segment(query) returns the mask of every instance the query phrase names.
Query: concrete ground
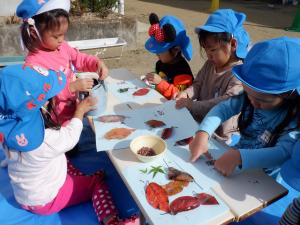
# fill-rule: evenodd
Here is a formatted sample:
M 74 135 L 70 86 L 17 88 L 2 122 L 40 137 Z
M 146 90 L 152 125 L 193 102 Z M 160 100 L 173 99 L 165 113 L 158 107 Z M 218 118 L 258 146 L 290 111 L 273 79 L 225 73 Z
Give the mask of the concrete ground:
M 121 59 L 117 60 L 107 60 L 106 62 L 109 68 L 114 68 L 123 67 L 127 68 L 137 75 L 141 75 L 154 70 L 156 56 L 145 51 L 144 44 L 148 37 L 147 33 L 149 25 L 148 16 L 151 12 L 155 12 L 160 17 L 169 14 L 175 15 L 184 21 L 187 31 L 193 42 L 194 55 L 190 65 L 195 75 L 205 61 L 205 57 L 201 55 L 197 38 L 194 32 L 195 27 L 204 24 L 209 14 L 208 10 L 211 4 L 211 0 L 125 0 L 125 14 L 136 17 L 138 21 L 138 39 L 136 49 L 131 49 L 125 48 Z M 297 10 L 297 6 L 289 5 L 284 6 L 278 5 L 272 9 L 267 6 L 267 1 L 247 0 L 220 0 L 220 8 L 231 8 L 238 11 L 244 12 L 247 16 L 247 20 L 245 26 L 251 37 L 253 43 L 266 39 L 282 36 L 300 37 L 300 32 L 288 32 L 283 29 L 289 27 L 292 23 Z

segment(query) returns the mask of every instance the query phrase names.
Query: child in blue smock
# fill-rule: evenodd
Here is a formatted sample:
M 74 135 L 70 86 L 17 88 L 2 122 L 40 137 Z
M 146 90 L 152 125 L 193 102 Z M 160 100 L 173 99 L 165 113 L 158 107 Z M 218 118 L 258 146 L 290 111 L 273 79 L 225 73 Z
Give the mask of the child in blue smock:
M 300 192 L 300 140 L 298 140 L 294 146 L 293 149 L 291 159 L 290 159 L 284 163 L 282 167 L 280 172 L 283 179 L 288 185 L 297 191 Z M 279 223 L 279 225 L 287 225 L 300 224 L 300 198 L 298 195 L 298 197 L 294 199 L 292 203 L 288 206 L 281 219 Z
M 240 114 L 238 121 L 238 127 L 241 134 L 239 142 L 223 154 L 214 164 L 215 169 L 225 176 L 231 175 L 234 170 L 238 167 L 242 169 L 263 168 L 273 168 L 278 166 L 290 157 L 292 147 L 296 141 L 299 135 L 299 119 L 300 99 L 298 93 L 300 89 L 300 64 L 297 56 L 300 51 L 300 38 L 293 38 L 282 37 L 275 39 L 269 40 L 258 43 L 252 48 L 245 59 L 244 64 L 233 67 L 233 75 L 242 82 L 244 90 L 243 94 L 230 98 L 230 99 L 220 103 L 210 110 L 200 125 L 199 130 L 190 146 L 191 154 L 191 160 L 194 162 L 204 153 L 208 152 L 208 140 L 220 124 L 233 116 Z

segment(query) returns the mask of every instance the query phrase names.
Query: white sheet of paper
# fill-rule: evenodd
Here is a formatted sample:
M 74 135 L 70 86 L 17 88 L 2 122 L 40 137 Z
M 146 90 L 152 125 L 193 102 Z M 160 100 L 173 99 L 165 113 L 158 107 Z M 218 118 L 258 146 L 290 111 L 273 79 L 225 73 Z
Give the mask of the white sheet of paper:
M 135 103 L 140 103 L 138 104 L 149 102 L 149 100 L 163 97 L 154 89 L 148 87 L 144 82 L 138 79 L 134 79 L 132 80 L 128 80 L 113 82 L 109 83 L 109 88 L 110 92 L 122 102 Z M 150 91 L 145 95 L 141 96 L 134 96 L 133 93 L 141 88 L 146 88 Z M 124 92 L 120 92 L 119 89 L 129 88 L 128 91 Z
M 130 186 L 142 209 L 147 212 L 148 218 L 153 224 L 158 225 L 173 224 L 171 225 L 194 224 L 208 224 L 230 211 L 228 207 L 210 188 L 207 184 L 205 177 L 191 164 L 179 158 L 174 158 L 172 152 L 167 152 L 164 158 L 148 163 L 141 163 L 134 166 L 127 167 L 123 172 L 124 175 L 127 182 Z M 192 196 L 196 193 L 200 193 L 204 192 L 215 197 L 219 203 L 219 205 L 200 205 L 199 207 L 189 211 L 181 212 L 175 215 L 167 214 L 159 210 L 152 207 L 147 201 L 145 194 L 145 188 L 147 183 L 151 182 L 155 182 L 161 185 L 167 184 L 170 181 L 165 174 L 159 173 L 153 178 L 153 174 L 144 173 L 140 171 L 147 169 L 147 173 L 152 167 L 150 166 L 161 166 L 165 169 L 170 166 L 183 171 L 186 171 L 195 178 L 195 182 L 192 182 L 179 193 L 173 196 L 169 196 L 169 202 L 171 202 L 178 197 L 183 196 Z
M 184 108 L 179 110 L 175 109 L 175 101 L 169 101 L 165 103 L 158 106 L 138 109 L 120 112 L 106 112 L 102 115 L 109 115 L 109 114 L 126 116 L 124 123 L 116 122 L 118 123 L 103 123 L 98 121 L 95 116 L 94 120 L 96 139 L 97 151 L 103 151 L 108 150 L 125 148 L 129 147 L 130 141 L 136 137 L 147 134 L 152 134 L 156 135 L 161 136 L 163 129 L 169 127 L 175 127 L 172 136 L 168 139 L 166 141 L 168 145 L 173 145 L 177 141 L 194 135 L 198 128 L 198 125 L 191 115 L 188 110 Z M 121 140 L 108 140 L 104 138 L 105 133 L 109 131 L 114 128 L 123 128 L 137 129 L 126 138 Z M 166 125 L 166 126 L 159 128 L 150 128 L 145 122 L 152 119 L 159 120 L 163 121 Z

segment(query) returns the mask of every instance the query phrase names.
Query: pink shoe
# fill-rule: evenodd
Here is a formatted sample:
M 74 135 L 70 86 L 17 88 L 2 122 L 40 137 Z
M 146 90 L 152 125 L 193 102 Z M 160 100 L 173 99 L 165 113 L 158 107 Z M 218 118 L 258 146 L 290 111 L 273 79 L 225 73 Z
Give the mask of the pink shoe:
M 134 215 L 130 217 L 121 221 L 120 221 L 118 225 L 140 225 L 140 221 L 138 216 L 136 215 Z

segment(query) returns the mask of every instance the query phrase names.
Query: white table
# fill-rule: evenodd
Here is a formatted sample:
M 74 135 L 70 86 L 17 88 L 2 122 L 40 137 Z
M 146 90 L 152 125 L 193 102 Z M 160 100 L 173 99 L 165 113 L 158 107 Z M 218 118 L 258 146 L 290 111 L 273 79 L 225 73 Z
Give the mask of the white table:
M 228 213 L 217 218 L 206 225 L 226 224 L 233 221 L 239 221 L 251 215 L 287 194 L 287 190 L 266 174 L 261 170 L 252 170 L 254 171 L 249 171 L 233 176 L 226 178 L 225 176 L 215 180 L 212 177 L 211 182 L 214 184 L 212 189 L 231 209 Z M 139 201 L 136 194 L 130 187 L 123 173 L 125 169 L 133 165 L 140 163 L 130 151 L 129 149 L 123 149 L 121 150 L 111 150 L 107 151 L 108 155 L 136 202 L 147 221 L 151 223 L 151 219 Z M 129 105 L 126 103 L 119 102 L 115 97 L 109 94 L 108 98 L 109 105 L 107 106 L 115 110 L 125 110 L 138 108 L 158 104 L 165 102 L 164 97 L 158 97 L 144 104 L 134 104 Z M 125 69 L 116 69 L 110 71 L 110 76 L 107 81 L 116 79 L 120 80 L 126 80 L 137 78 L 132 73 Z M 188 152 L 184 152 L 182 156 L 184 158 L 189 158 Z M 220 146 L 220 148 L 227 148 L 219 143 L 214 143 Z M 199 168 L 199 173 L 201 172 L 201 168 Z

